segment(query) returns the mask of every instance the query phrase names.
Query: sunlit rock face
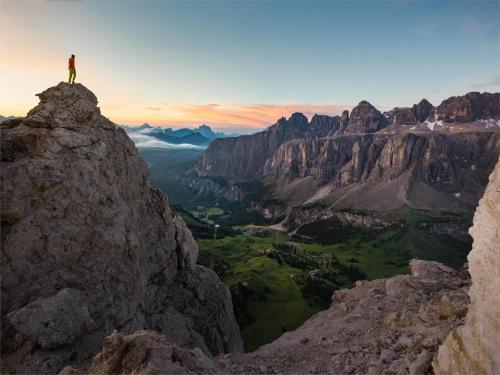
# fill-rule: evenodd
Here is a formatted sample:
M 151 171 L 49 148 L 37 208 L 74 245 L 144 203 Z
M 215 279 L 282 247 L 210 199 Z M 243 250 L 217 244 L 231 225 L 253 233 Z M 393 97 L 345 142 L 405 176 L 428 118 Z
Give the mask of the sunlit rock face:
M 500 374 L 500 241 L 500 161 L 490 177 L 490 181 L 480 202 L 474 217 L 474 225 L 469 231 L 474 239 L 473 248 L 468 257 L 470 274 L 472 279 L 472 285 L 469 292 L 471 300 L 465 324 L 452 331 L 440 349 L 437 357 L 433 364 L 435 372 L 439 374 Z
M 147 167 L 125 132 L 100 114 L 95 95 L 82 85 L 61 83 L 39 94 L 40 102 L 25 118 L 5 121 L 1 126 L 2 166 L 1 170 L 2 252 L 2 372 L 53 373 L 69 362 L 82 363 L 96 353 L 104 337 L 116 329 L 126 333 L 141 329 L 155 329 L 180 346 L 197 347 L 207 354 L 242 351 L 242 341 L 233 314 L 230 293 L 213 272 L 196 264 L 198 249 L 193 237 L 180 217 L 173 218 L 166 198 L 160 191 L 149 187 Z

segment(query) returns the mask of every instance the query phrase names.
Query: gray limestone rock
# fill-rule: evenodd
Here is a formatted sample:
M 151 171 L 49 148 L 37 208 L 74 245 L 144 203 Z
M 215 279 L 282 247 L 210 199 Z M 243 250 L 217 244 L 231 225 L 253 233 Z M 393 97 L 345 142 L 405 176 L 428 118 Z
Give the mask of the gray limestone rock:
M 89 315 L 88 303 L 84 295 L 77 290 L 73 289 L 65 288 L 49 298 L 40 298 L 17 310 L 10 312 L 7 316 L 8 319 L 18 332 L 29 338 L 37 341 L 42 348 L 51 348 L 71 343 L 86 332 L 93 330 L 94 322 Z
M 500 160 L 490 177 L 490 181 L 476 211 L 474 218 L 474 224 L 470 231 L 474 241 L 472 250 L 468 256 L 469 266 L 472 282 L 469 294 L 471 301 L 464 325 L 453 330 L 440 347 L 433 365 L 435 373 L 441 375 L 452 375 L 480 374 L 491 375 L 500 374 L 500 245 Z

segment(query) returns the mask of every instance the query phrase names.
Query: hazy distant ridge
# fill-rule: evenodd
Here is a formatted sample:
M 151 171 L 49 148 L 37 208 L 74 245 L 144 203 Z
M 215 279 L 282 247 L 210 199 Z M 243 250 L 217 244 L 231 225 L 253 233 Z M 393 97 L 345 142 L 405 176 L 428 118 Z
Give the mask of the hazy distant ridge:
M 133 140 L 137 147 L 174 148 L 205 148 L 213 139 L 227 137 L 223 132 L 214 132 L 210 126 L 204 125 L 194 128 L 183 128 L 175 130 L 171 128 L 154 127 L 146 123 L 136 127 L 121 125 L 122 128 L 128 133 L 129 137 Z

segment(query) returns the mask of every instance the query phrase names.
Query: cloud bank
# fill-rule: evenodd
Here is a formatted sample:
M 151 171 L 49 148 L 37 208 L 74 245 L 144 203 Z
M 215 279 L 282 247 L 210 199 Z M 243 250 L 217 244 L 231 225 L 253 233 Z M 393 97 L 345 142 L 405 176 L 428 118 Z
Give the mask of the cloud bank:
M 173 144 L 169 143 L 159 140 L 147 135 L 138 132 L 136 133 L 129 133 L 128 135 L 132 140 L 138 148 L 152 148 L 175 149 L 205 149 L 205 146 L 200 146 L 189 144 Z

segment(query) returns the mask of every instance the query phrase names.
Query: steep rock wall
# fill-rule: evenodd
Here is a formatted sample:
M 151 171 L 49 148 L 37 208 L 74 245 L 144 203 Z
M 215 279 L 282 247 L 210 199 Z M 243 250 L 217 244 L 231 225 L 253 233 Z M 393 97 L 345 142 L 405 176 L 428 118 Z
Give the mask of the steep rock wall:
M 295 140 L 282 144 L 267 162 L 264 169 L 265 180 L 273 182 L 276 196 L 287 197 L 287 187 L 294 181 L 312 177 L 317 191 L 326 185 L 332 194 L 332 201 L 338 201 L 341 208 L 360 208 L 380 210 L 396 208 L 404 204 L 417 208 L 432 210 L 436 199 L 442 202 L 437 207 L 451 211 L 466 212 L 472 210 L 479 199 L 487 182 L 487 177 L 498 157 L 500 146 L 500 133 L 492 132 L 479 132 L 475 133 L 436 134 L 348 135 L 312 140 Z M 288 201 L 297 204 L 310 200 L 311 196 L 305 193 L 301 202 Z M 359 189 L 352 193 L 352 199 L 349 198 L 348 189 Z M 364 196 L 369 197 L 368 202 L 363 200 Z M 384 206 L 383 201 L 391 198 Z M 343 203 L 338 197 L 343 196 Z

